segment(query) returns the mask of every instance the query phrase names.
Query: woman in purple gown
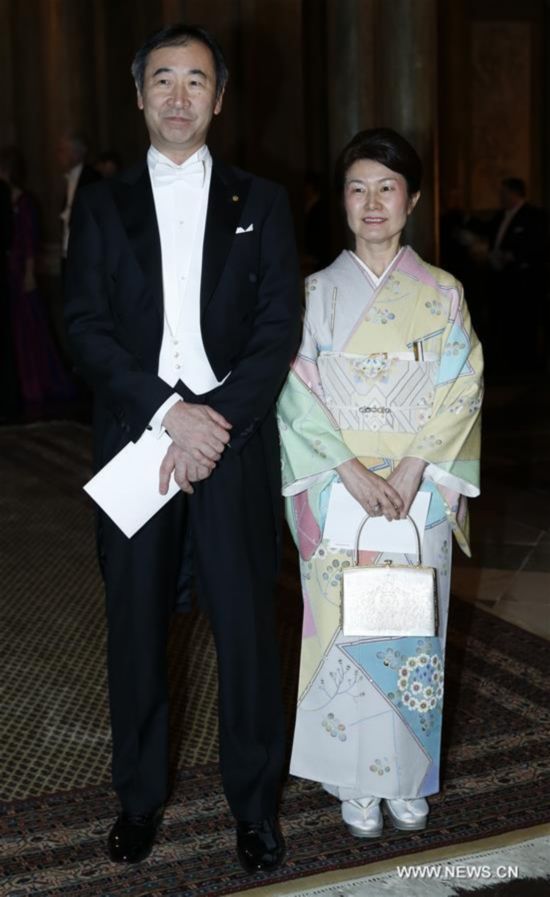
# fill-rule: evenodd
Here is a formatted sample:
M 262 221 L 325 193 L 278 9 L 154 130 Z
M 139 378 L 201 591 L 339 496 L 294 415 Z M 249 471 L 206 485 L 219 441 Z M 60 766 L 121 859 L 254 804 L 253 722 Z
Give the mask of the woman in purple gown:
M 63 367 L 49 330 L 47 312 L 36 283 L 35 266 L 39 240 L 37 208 L 30 194 L 24 189 L 25 173 L 25 163 L 21 152 L 16 147 L 6 147 L 0 151 L 0 178 L 7 182 L 10 189 L 13 214 L 13 233 L 11 246 L 8 256 L 8 277 L 12 335 L 20 392 L 25 405 L 34 405 L 48 400 L 74 397 L 75 390 Z

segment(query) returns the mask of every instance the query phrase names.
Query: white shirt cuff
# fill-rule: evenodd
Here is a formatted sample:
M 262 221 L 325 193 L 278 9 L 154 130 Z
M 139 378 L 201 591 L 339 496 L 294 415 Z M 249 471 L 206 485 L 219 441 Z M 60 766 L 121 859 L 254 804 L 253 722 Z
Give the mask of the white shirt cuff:
M 181 396 L 176 393 L 174 393 L 159 407 L 151 419 L 149 425 L 157 438 L 161 437 L 164 431 L 164 428 L 162 424 L 164 417 L 170 408 L 174 406 L 177 402 L 182 401 Z
M 283 497 L 291 497 L 305 491 L 325 479 L 327 483 L 336 472 L 333 468 L 329 470 L 305 477 L 288 484 L 282 488 L 282 493 Z
M 480 488 L 450 473 L 439 468 L 436 464 L 430 463 L 425 469 L 423 479 L 432 481 L 437 485 L 443 486 L 467 497 L 477 497 L 480 493 Z

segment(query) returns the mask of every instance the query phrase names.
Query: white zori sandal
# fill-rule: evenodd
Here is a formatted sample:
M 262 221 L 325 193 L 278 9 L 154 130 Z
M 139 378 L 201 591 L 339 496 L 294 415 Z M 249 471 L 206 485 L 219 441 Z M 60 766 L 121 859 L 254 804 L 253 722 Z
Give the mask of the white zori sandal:
M 429 811 L 429 806 L 427 801 L 423 798 L 415 799 L 386 799 L 385 803 L 388 814 L 395 828 L 399 830 L 422 830 L 426 828 Z
M 374 797 L 368 797 L 356 800 L 343 800 L 341 804 L 342 818 L 348 829 L 353 836 L 361 838 L 375 838 L 381 835 L 383 827 L 383 819 L 380 804 L 380 798 Z

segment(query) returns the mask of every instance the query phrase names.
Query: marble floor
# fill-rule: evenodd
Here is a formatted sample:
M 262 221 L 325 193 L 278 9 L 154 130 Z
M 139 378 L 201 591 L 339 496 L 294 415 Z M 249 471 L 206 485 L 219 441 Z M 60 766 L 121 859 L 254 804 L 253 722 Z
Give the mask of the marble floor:
M 484 411 L 482 478 L 482 495 L 471 503 L 472 558 L 466 558 L 455 545 L 452 591 L 454 595 L 478 604 L 486 610 L 537 635 L 550 638 L 550 385 L 547 380 L 536 382 L 526 381 L 488 387 Z

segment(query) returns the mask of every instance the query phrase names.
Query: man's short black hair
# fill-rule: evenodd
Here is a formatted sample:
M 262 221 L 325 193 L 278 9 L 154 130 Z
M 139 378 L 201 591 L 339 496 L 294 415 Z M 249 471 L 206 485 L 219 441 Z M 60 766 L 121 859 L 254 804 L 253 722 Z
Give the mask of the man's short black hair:
M 393 171 L 400 173 L 405 178 L 409 195 L 415 194 L 420 190 L 422 175 L 422 163 L 414 147 L 403 137 L 391 128 L 374 128 L 358 132 L 343 150 L 336 164 L 335 179 L 336 187 L 339 193 L 343 191 L 348 170 L 356 161 L 364 159 L 377 161 Z
M 515 194 L 524 198 L 526 195 L 526 184 L 524 180 L 520 178 L 514 177 L 510 177 L 502 180 L 502 186 L 506 188 Z
M 132 62 L 131 71 L 137 88 L 142 94 L 144 82 L 144 76 L 149 54 L 154 50 L 166 47 L 184 46 L 191 42 L 199 42 L 208 48 L 212 54 L 216 73 L 216 99 L 219 99 L 228 80 L 229 72 L 220 46 L 211 34 L 201 25 L 186 25 L 181 23 L 166 26 L 149 37 L 136 53 Z

